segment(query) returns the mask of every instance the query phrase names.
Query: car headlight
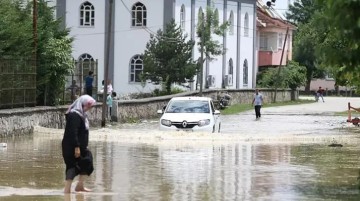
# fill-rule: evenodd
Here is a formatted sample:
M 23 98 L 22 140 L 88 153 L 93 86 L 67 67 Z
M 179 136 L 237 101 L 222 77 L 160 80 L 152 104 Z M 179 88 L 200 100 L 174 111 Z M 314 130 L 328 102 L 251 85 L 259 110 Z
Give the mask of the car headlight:
M 201 120 L 198 122 L 198 126 L 200 127 L 205 126 L 210 124 L 210 119 L 204 119 L 206 120 Z
M 172 123 L 170 120 L 162 119 L 161 122 L 162 125 L 170 127 Z

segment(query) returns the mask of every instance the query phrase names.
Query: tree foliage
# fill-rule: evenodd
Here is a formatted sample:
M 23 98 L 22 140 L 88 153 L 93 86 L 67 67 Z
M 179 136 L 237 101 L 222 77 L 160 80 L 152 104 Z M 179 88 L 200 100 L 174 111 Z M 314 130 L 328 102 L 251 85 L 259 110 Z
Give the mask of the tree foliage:
M 0 55 L 3 57 L 30 57 L 33 50 L 32 45 L 32 22 L 28 10 L 21 6 L 20 1 L 8 0 L 0 0 Z
M 166 25 L 166 31 L 158 30 L 156 36 L 152 35 L 146 46 L 146 49 L 143 55 L 144 67 L 142 77 L 141 75 L 143 81 L 150 80 L 155 83 L 160 82 L 164 83 L 167 93 L 171 94 L 171 83 L 183 83 L 188 80 L 192 80 L 196 73 L 196 65 L 192 58 L 192 50 L 194 46 L 194 42 L 192 40 L 188 40 L 186 35 L 184 35 L 180 27 L 176 25 L 175 21 L 173 20 Z
M 294 61 L 290 61 L 287 66 L 283 67 L 272 68 L 268 69 L 262 73 L 258 82 L 258 83 L 260 87 L 273 88 L 277 84 L 278 87 L 283 88 L 289 88 L 293 90 L 294 90 L 299 87 L 304 85 L 306 80 L 306 67 L 302 66 L 301 67 L 298 63 Z
M 317 5 L 316 4 L 316 0 L 295 0 L 295 2 L 294 3 L 289 5 L 289 11 L 286 12 L 286 18 L 293 23 L 298 25 L 301 24 L 305 24 L 309 22 L 312 18 L 313 13 L 318 9 Z
M 72 67 L 71 47 L 72 39 L 68 37 L 69 29 L 60 29 L 60 20 L 55 20 L 53 12 L 54 8 L 47 7 L 47 1 L 43 0 L 38 0 L 37 21 L 37 32 L 38 38 L 37 51 L 37 105 L 55 105 L 59 103 L 60 96 L 60 92 L 63 88 L 65 84 L 65 75 L 68 75 Z M 3 58 L 22 59 L 33 59 L 34 51 L 33 28 L 33 15 L 32 4 L 22 0 L 0 0 L 0 54 Z
M 223 45 L 219 41 L 214 39 L 212 36 L 214 34 L 219 36 L 223 36 L 229 24 L 228 22 L 220 24 L 219 21 L 219 16 L 217 10 L 214 10 L 214 8 L 210 6 L 206 6 L 206 11 L 205 13 L 201 12 L 200 11 L 198 17 L 197 32 L 197 36 L 199 39 L 198 45 L 199 47 L 199 51 L 201 51 L 200 46 L 201 48 L 202 42 L 201 42 L 203 39 L 204 47 L 204 52 L 206 59 L 211 60 L 213 59 L 213 56 L 217 56 L 223 54 L 224 50 Z
M 213 34 L 220 36 L 224 36 L 225 32 L 230 24 L 229 22 L 221 23 L 220 25 L 218 10 L 211 6 L 207 6 L 205 13 L 201 10 L 199 11 L 198 16 L 197 30 L 196 31 L 198 39 L 199 37 L 198 45 L 200 54 L 205 54 L 205 60 L 198 59 L 198 71 L 201 75 L 203 72 L 203 68 L 204 60 L 211 61 L 215 58 L 213 57 L 223 54 L 225 51 L 223 44 L 213 38 Z M 205 87 L 208 87 L 208 83 L 206 83 Z M 202 85 L 202 80 L 200 80 L 200 84 Z M 199 88 L 202 90 L 202 87 Z M 202 93 L 202 91 L 199 92 Z

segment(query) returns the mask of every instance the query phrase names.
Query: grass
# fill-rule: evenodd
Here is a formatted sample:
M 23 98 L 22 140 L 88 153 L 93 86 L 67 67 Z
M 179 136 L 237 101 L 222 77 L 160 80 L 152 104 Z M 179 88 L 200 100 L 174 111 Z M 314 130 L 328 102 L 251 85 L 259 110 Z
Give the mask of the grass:
M 234 105 L 231 105 L 225 109 L 221 111 L 221 114 L 224 115 L 228 115 L 235 114 L 246 111 L 253 110 L 254 108 L 255 107 L 250 104 L 238 104 Z M 263 108 L 270 107 L 282 106 L 291 105 L 296 105 L 303 104 L 312 103 L 315 101 L 311 100 L 298 100 L 294 101 L 289 101 L 273 103 L 267 103 L 262 106 Z

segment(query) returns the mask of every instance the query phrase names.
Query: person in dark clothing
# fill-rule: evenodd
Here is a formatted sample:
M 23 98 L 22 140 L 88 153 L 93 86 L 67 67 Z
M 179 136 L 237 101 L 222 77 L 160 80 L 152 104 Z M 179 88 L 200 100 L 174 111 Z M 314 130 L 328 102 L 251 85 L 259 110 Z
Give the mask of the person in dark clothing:
M 85 80 L 85 84 L 86 94 L 89 94 L 87 95 L 92 96 L 93 86 L 93 79 L 94 81 L 93 72 L 91 71 L 89 71 L 88 76 L 86 76 Z
M 86 192 L 91 190 L 84 187 L 84 176 L 87 175 L 89 176 L 93 171 L 93 166 L 92 153 L 88 150 L 89 134 L 89 123 L 86 112 L 91 109 L 96 102 L 91 96 L 87 95 L 82 95 L 70 106 L 66 113 L 66 123 L 65 130 L 62 142 L 62 153 L 64 161 L 66 166 L 65 175 L 66 179 L 64 193 L 71 193 L 71 188 L 72 182 L 77 175 L 79 175 L 79 181 L 75 188 L 75 191 L 82 191 Z

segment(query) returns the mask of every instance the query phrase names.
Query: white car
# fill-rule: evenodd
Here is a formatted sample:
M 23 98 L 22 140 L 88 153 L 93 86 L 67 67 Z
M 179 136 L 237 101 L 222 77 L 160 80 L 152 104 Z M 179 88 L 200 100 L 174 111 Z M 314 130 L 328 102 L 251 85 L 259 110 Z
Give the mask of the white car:
M 207 97 L 173 97 L 164 109 L 165 110 L 158 110 L 157 113 L 162 115 L 159 122 L 160 126 L 160 130 L 167 131 L 167 130 L 188 131 L 197 131 L 216 132 L 220 132 L 221 124 L 220 111 L 215 109 L 212 99 Z

